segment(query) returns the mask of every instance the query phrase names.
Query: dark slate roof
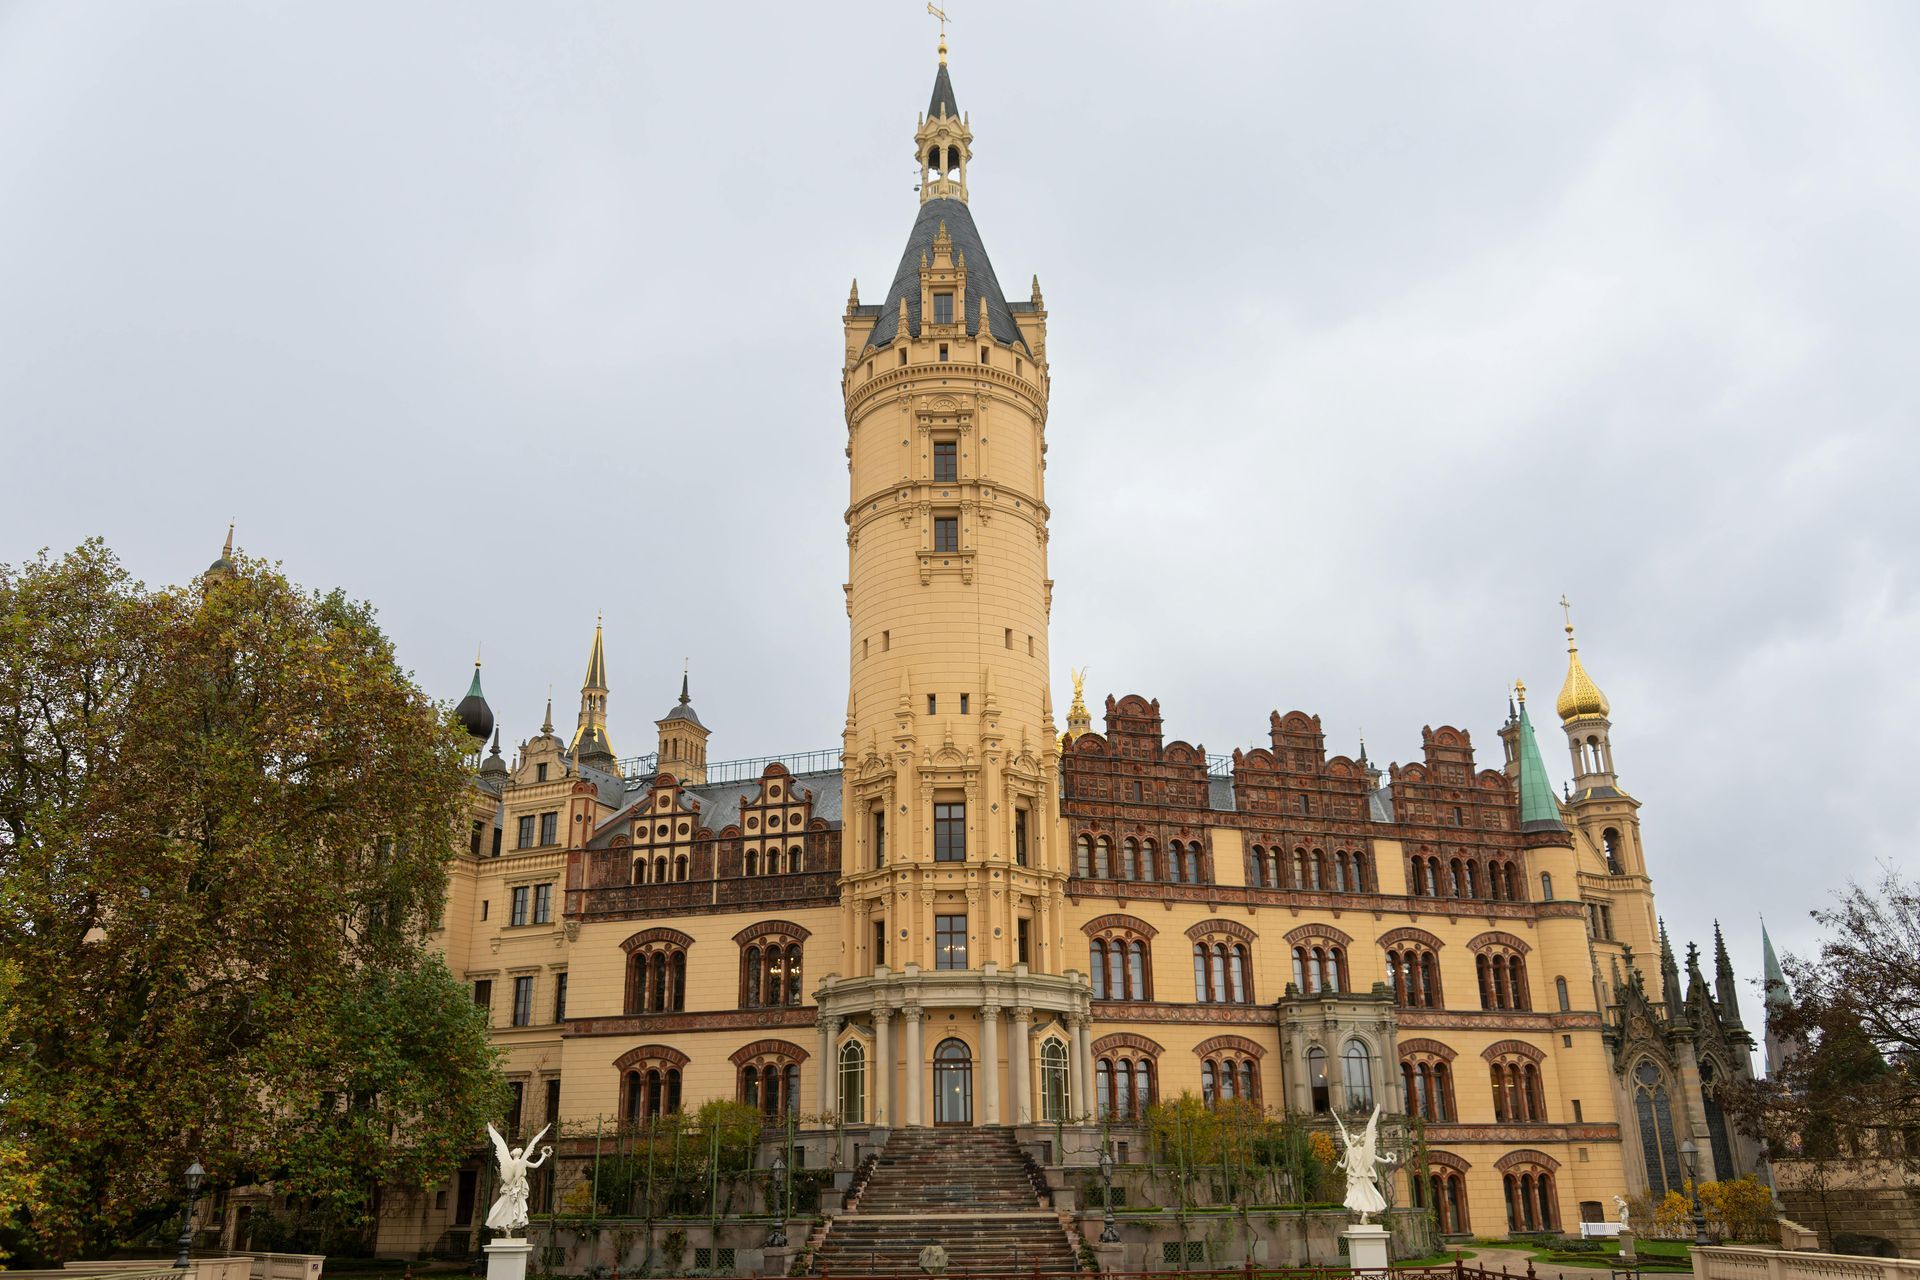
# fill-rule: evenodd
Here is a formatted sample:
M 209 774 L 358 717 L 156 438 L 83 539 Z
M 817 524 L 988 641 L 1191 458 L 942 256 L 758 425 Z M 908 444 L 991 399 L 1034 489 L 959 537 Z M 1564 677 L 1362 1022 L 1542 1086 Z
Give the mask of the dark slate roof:
M 930 119 L 943 113 L 948 116 L 956 117 L 960 116 L 946 63 L 939 64 L 927 114 Z
M 761 778 L 756 777 L 738 782 L 689 785 L 683 788 L 681 799 L 684 812 L 689 799 L 699 801 L 701 825 L 716 832 L 740 823 L 742 803 L 760 795 Z M 842 814 L 842 772 L 837 769 L 791 775 L 796 787 L 812 792 L 811 815 L 837 828 Z M 650 779 L 634 792 L 630 792 L 623 809 L 600 824 L 600 834 L 588 842 L 588 848 L 604 848 L 610 846 L 616 824 L 647 804 L 652 790 Z
M 1395 821 L 1393 812 L 1391 788 L 1384 786 L 1369 792 L 1369 815 L 1371 821 L 1390 824 Z
M 877 347 L 892 343 L 897 333 L 902 298 L 907 299 L 909 334 L 920 331 L 920 268 L 923 255 L 930 257 L 939 226 L 944 222 L 956 255 L 964 254 L 968 286 L 959 307 L 969 336 L 978 336 L 980 296 L 986 297 L 991 335 L 1000 343 L 1015 343 L 1032 353 L 1004 297 L 966 203 L 953 198 L 925 200 L 920 209 L 894 279 L 868 342 Z

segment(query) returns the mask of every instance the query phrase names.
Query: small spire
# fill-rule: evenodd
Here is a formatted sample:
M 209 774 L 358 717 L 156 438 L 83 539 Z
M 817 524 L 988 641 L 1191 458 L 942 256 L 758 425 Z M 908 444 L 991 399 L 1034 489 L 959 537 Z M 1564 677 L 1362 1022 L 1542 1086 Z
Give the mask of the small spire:
M 689 675 L 687 667 L 683 665 L 683 675 L 682 688 L 679 695 L 679 704 L 683 706 L 690 704 Z
M 231 518 L 223 549 L 222 558 L 230 560 L 233 552 L 233 543 L 234 531 L 237 520 Z
M 1563 594 L 1560 599 L 1569 654 L 1568 672 L 1555 708 L 1564 722 L 1586 717 L 1606 717 L 1610 711 L 1610 705 L 1604 694 L 1588 674 L 1580 660 L 1567 597 Z
M 546 702 L 546 707 L 542 727 L 542 733 L 549 736 L 553 733 L 552 714 L 552 696 L 550 689 Z

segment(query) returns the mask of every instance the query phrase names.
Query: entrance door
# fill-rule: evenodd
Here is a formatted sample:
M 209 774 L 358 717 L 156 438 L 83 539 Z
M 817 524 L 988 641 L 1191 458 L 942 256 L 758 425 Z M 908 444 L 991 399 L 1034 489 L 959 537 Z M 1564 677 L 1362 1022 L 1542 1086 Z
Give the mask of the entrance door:
M 972 1125 L 972 1069 L 970 1052 L 966 1044 L 957 1038 L 948 1038 L 936 1048 L 934 1067 L 935 1125 Z

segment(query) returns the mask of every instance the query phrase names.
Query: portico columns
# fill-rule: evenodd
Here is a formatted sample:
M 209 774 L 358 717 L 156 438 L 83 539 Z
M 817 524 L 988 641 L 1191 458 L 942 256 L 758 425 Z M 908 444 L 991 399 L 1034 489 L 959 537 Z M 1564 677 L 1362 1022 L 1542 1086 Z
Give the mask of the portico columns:
M 1012 1038 L 1009 1047 L 1009 1083 L 1014 1103 L 1014 1122 L 1019 1125 L 1030 1124 L 1032 1119 L 1032 1085 L 1027 1062 L 1032 1010 L 1025 1006 L 1017 1006 L 1012 1010 L 1013 1024 Z
M 922 1127 L 927 1123 L 922 1108 L 922 1090 L 923 1060 L 921 1023 L 923 1010 L 917 1005 L 907 1005 L 901 1011 L 906 1021 L 906 1043 L 903 1063 L 906 1075 L 906 1104 L 903 1122 L 910 1126 Z
M 834 1045 L 842 1025 L 842 1019 L 838 1017 L 821 1017 L 819 1021 L 819 1111 L 824 1114 L 835 1110 L 833 1081 L 837 1060 L 834 1053 Z
M 893 1074 L 891 1058 L 890 1031 L 891 1011 L 883 1007 L 873 1010 L 875 1034 L 875 1062 L 874 1123 L 884 1125 L 891 1124 L 893 1111 Z
M 999 1092 L 998 1031 L 1000 1011 L 997 1005 L 983 1005 L 981 1013 L 983 1073 L 982 1088 L 984 1121 L 985 1125 L 998 1125 L 1000 1121 L 999 1110 Z

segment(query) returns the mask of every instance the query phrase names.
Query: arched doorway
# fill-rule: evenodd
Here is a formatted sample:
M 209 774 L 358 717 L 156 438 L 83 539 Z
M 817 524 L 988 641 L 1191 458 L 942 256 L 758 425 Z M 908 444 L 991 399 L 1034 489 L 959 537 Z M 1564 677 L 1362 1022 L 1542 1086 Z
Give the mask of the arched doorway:
M 964 1042 L 956 1038 L 947 1038 L 935 1049 L 934 1064 L 935 1125 L 971 1125 L 973 1121 L 972 1110 L 972 1067 L 970 1051 Z

